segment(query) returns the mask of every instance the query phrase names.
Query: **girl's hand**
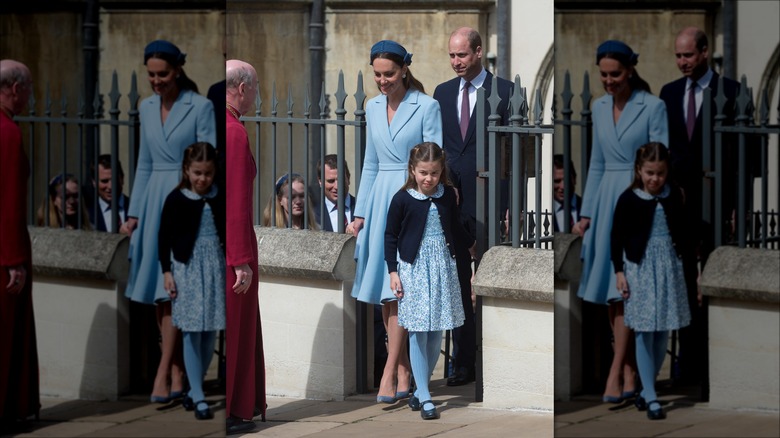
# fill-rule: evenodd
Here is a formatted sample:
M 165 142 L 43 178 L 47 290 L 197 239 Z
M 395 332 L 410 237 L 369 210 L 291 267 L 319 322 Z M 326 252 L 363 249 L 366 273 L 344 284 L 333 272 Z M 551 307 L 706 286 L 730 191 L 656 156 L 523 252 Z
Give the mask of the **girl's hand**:
M 244 264 L 238 267 L 234 267 L 234 271 L 236 275 L 236 281 L 232 288 L 235 293 L 239 294 L 246 293 L 249 289 L 252 280 L 253 273 L 250 268 L 248 264 Z
M 403 297 L 404 293 L 403 292 L 403 288 L 399 277 L 397 272 L 391 272 L 390 275 L 390 287 L 391 289 L 399 300 Z
M 126 221 L 126 222 L 121 225 L 120 229 L 120 233 L 130 236 L 132 235 L 133 230 L 137 228 L 138 220 L 137 218 L 131 217 Z
M 590 222 L 590 218 L 581 218 L 574 226 L 572 230 L 572 233 L 580 235 L 582 237 L 584 237 L 584 234 L 589 227 Z
M 616 282 L 617 288 L 621 294 L 624 299 L 629 299 L 630 293 L 627 281 L 623 272 L 618 272 L 616 275 Z
M 168 293 L 171 299 L 176 298 L 177 293 L 176 289 L 176 285 L 173 276 L 171 272 L 164 272 L 164 288 Z
M 356 217 L 354 221 L 348 225 L 351 227 L 353 235 L 357 237 L 359 232 L 362 228 L 364 224 L 364 218 Z

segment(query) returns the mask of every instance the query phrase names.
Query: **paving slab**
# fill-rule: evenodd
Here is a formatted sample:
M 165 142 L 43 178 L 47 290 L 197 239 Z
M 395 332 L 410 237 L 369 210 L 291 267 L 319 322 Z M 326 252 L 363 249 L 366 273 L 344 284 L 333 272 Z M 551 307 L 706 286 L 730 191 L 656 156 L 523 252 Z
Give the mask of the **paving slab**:
M 710 437 L 780 437 L 780 412 L 773 411 L 735 410 L 723 410 L 712 408 L 698 397 L 698 387 L 675 387 L 670 385 L 668 381 L 661 381 L 659 385 L 659 399 L 667 415 L 666 419 L 658 421 L 648 420 L 645 412 L 639 412 L 630 400 L 617 405 L 600 402 L 600 396 L 591 394 L 575 397 L 570 401 L 555 403 L 556 414 L 554 420 L 555 437 Z

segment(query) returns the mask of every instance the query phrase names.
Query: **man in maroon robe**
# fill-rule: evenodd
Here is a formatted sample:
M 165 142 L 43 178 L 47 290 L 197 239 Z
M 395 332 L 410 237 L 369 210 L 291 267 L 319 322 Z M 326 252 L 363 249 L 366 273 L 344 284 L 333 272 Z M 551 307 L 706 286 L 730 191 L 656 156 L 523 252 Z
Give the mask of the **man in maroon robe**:
M 265 387 L 265 375 L 261 323 L 258 304 L 258 283 L 257 276 L 258 262 L 257 243 L 253 225 L 253 182 L 256 175 L 256 166 L 249 144 L 247 133 L 239 118 L 254 106 L 258 82 L 256 70 L 248 63 L 237 60 L 228 60 L 226 64 L 226 279 L 226 421 L 228 434 L 252 431 L 255 426 L 253 418 L 258 415 L 265 421 L 266 404 Z
M 3 433 L 21 428 L 30 416 L 38 416 L 40 408 L 38 360 L 33 312 L 32 285 L 31 243 L 27 227 L 27 187 L 30 165 L 22 145 L 22 134 L 13 117 L 21 113 L 26 106 L 32 91 L 32 78 L 29 69 L 18 61 L 5 59 L 0 61 L 0 419 Z

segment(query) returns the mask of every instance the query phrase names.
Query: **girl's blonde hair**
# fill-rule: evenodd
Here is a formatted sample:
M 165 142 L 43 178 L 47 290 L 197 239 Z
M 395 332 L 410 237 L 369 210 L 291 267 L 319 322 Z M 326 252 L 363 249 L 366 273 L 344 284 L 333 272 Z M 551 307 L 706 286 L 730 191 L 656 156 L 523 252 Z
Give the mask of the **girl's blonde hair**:
M 640 147 L 636 152 L 634 171 L 634 178 L 630 187 L 632 189 L 637 188 L 642 189 L 644 188 L 640 172 L 640 171 L 645 162 L 662 162 L 666 163 L 667 169 L 667 175 L 670 168 L 670 157 L 669 152 L 665 145 L 659 142 L 650 142 Z
M 269 197 L 263 213 L 262 226 L 271 226 L 271 218 L 273 213 L 277 228 L 287 228 L 288 224 L 288 219 L 285 215 L 281 202 L 282 197 L 292 189 L 288 191 L 288 187 L 292 188 L 290 181 L 303 183 L 306 202 L 306 211 L 308 211 L 308 217 L 307 228 L 311 230 L 318 230 L 319 227 L 314 216 L 314 209 L 309 196 L 305 193 L 306 183 L 302 176 L 294 173 L 291 178 L 286 174 L 276 180 L 274 192 Z M 300 227 L 303 228 L 303 223 Z
M 415 167 L 421 162 L 440 162 L 442 170 L 439 182 L 446 186 L 452 184 L 448 181 L 445 151 L 434 142 L 423 142 L 412 148 L 410 152 L 408 166 L 408 174 L 407 179 L 402 189 L 418 189 L 414 174 L 412 173 Z
M 36 216 L 36 224 L 39 226 L 46 226 L 45 204 L 48 202 L 48 226 L 54 228 L 63 228 L 63 220 L 66 220 L 66 227 L 76 229 L 78 224 L 78 212 L 70 218 L 64 218 L 64 206 L 67 199 L 62 199 L 61 204 L 63 207 L 62 215 L 58 214 L 57 208 L 55 204 L 56 197 L 62 195 L 62 186 L 68 182 L 72 182 L 78 185 L 78 180 L 74 175 L 70 174 L 63 175 L 59 174 L 50 181 L 48 187 L 48 195 L 38 208 Z M 79 195 L 78 204 L 81 211 L 82 223 L 81 230 L 92 230 L 92 226 L 89 219 L 89 215 L 82 197 Z

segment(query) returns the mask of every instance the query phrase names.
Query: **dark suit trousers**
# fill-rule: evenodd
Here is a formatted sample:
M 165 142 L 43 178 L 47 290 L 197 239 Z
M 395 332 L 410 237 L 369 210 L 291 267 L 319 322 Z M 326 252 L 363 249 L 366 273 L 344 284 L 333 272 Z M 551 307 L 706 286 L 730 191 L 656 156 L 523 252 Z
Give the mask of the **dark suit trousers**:
M 474 369 L 476 357 L 476 333 L 475 316 L 471 296 L 471 281 L 472 271 L 470 254 L 466 251 L 465 254 L 459 253 L 456 259 L 457 268 L 465 317 L 464 324 L 460 327 L 453 329 L 453 369 L 464 368 L 470 370 Z
M 708 365 L 708 337 L 707 298 L 703 298 L 702 306 L 698 305 L 697 299 L 698 289 L 697 281 L 699 269 L 696 253 L 690 253 L 683 258 L 683 266 L 689 306 L 691 317 L 691 323 L 678 331 L 680 344 L 679 351 L 679 359 L 678 378 L 687 383 L 704 384 L 701 395 L 702 400 L 708 400 L 709 363 Z M 692 209 L 688 212 L 690 223 L 695 224 L 699 232 L 699 249 L 703 267 L 709 255 L 713 249 L 712 226 L 708 223 L 701 221 L 699 209 Z

